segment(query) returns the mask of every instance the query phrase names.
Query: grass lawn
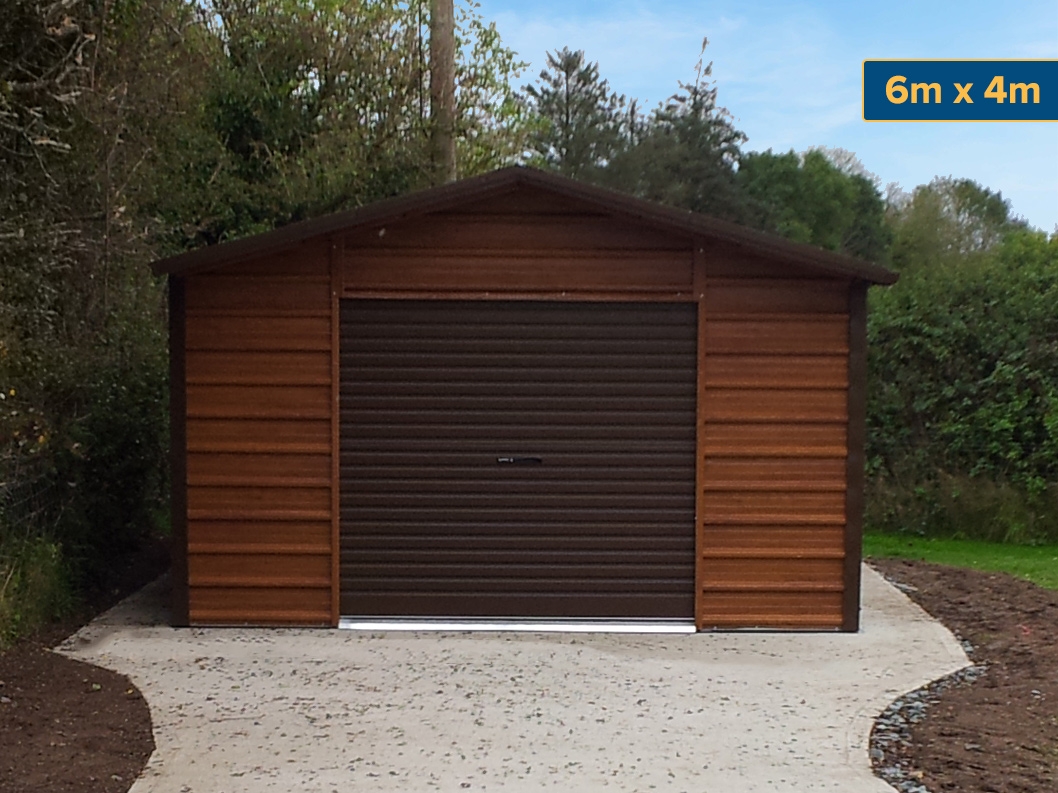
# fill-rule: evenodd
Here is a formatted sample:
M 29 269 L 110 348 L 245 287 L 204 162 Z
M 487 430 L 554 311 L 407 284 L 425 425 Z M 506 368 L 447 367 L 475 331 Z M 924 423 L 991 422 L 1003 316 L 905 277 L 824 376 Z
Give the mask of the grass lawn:
M 1005 572 L 1031 581 L 1045 588 L 1058 589 L 1058 546 L 1023 546 L 963 540 L 933 539 L 890 534 L 867 533 L 864 537 L 864 556 L 912 558 L 940 564 L 986 571 Z

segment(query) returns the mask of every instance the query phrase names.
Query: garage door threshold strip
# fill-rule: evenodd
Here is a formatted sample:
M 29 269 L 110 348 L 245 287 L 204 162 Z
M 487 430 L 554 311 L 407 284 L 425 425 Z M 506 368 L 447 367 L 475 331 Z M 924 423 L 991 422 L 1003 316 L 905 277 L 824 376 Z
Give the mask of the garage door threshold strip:
M 694 621 L 678 620 L 548 620 L 520 619 L 453 619 L 419 618 L 385 619 L 353 617 L 342 617 L 338 628 L 359 631 L 425 631 L 448 632 L 485 631 L 511 631 L 541 633 L 573 633 L 680 634 L 695 633 Z

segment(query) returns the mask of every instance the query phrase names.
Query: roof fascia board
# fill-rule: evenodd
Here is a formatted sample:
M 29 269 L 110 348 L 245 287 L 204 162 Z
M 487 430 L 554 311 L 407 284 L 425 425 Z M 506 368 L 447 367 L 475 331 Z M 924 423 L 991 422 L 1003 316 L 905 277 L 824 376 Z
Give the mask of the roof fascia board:
M 368 225 L 394 223 L 458 205 L 510 193 L 521 186 L 539 189 L 589 205 L 602 212 L 689 237 L 703 237 L 743 248 L 751 252 L 834 275 L 884 284 L 893 284 L 899 276 L 888 269 L 844 255 L 788 240 L 707 216 L 650 202 L 614 191 L 524 167 L 511 167 L 480 176 L 378 202 L 351 210 L 293 224 L 265 233 L 196 250 L 158 261 L 152 267 L 155 274 L 180 275 L 240 262 L 255 256 L 270 255 L 320 237 L 349 232 Z

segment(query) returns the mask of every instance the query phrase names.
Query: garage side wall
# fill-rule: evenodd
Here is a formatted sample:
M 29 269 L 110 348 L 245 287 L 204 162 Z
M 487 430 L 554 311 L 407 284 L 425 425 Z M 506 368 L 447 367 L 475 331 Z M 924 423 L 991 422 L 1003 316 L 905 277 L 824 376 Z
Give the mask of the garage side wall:
M 848 435 L 849 281 L 836 279 L 780 276 L 773 266 L 714 255 L 706 264 L 707 274 L 702 372 L 700 449 L 702 466 L 699 537 L 699 628 L 747 627 L 833 629 L 842 628 L 846 573 L 846 486 Z
M 328 250 L 324 245 L 303 247 L 277 257 L 227 267 L 220 273 L 192 274 L 185 279 L 187 598 L 190 624 L 332 624 L 332 310 Z

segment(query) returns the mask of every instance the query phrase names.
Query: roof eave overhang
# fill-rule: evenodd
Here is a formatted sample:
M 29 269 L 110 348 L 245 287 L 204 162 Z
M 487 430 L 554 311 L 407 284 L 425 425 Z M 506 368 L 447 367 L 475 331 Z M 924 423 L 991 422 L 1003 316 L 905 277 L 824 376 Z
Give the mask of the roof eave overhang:
M 364 228 L 407 220 L 458 205 L 500 196 L 524 186 L 539 189 L 586 204 L 600 211 L 703 242 L 718 242 L 738 247 L 751 253 L 835 275 L 882 285 L 895 283 L 899 275 L 883 267 L 695 213 L 662 205 L 560 176 L 522 167 L 513 167 L 318 218 L 291 224 L 262 234 L 202 248 L 155 262 L 152 266 L 154 274 L 178 276 L 225 266 L 257 257 L 274 254 L 315 240 Z

